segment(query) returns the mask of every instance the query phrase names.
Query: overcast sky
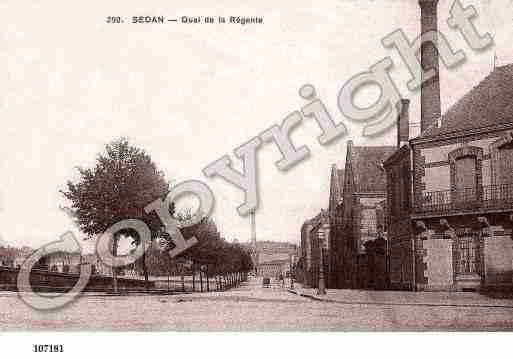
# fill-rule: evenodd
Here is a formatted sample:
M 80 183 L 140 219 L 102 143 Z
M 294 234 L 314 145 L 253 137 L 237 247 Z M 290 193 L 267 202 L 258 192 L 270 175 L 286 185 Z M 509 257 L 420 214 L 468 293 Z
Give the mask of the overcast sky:
M 412 38 L 418 35 L 420 11 L 416 0 L 356 0 L 290 1 L 260 0 L 244 6 L 240 0 L 196 1 L 111 1 L 63 2 L 4 0 L 0 5 L 0 64 L 3 69 L 0 79 L 0 114 L 3 126 L 0 136 L 0 237 L 11 244 L 37 246 L 56 239 L 66 230 L 78 231 L 58 208 L 65 203 L 58 191 L 77 174 L 74 167 L 92 165 L 96 155 L 106 143 L 120 136 L 125 136 L 148 151 L 169 179 L 178 182 L 189 179 L 204 180 L 214 191 L 217 203 L 214 217 L 226 239 L 245 241 L 249 239 L 249 220 L 238 215 L 235 209 L 243 200 L 242 192 L 220 179 L 207 179 L 201 174 L 204 167 L 229 152 L 237 166 L 232 150 L 307 103 L 296 94 L 303 83 L 313 84 L 335 120 L 347 122 L 350 134 L 326 147 L 317 144 L 319 129 L 313 120 L 306 120 L 292 133 L 295 145 L 308 145 L 312 156 L 285 173 L 278 171 L 274 164 L 281 156 L 273 144 L 264 145 L 258 155 L 261 205 L 257 213 L 258 239 L 299 242 L 300 224 L 327 206 L 330 167 L 332 163 L 343 166 L 346 140 L 352 139 L 356 144 L 395 144 L 394 130 L 372 141 L 361 137 L 362 124 L 345 121 L 336 106 L 337 94 L 344 82 L 386 56 L 391 56 L 395 63 L 392 75 L 404 97 L 411 98 L 411 122 L 418 122 L 419 94 L 409 92 L 405 85 L 409 75 L 396 53 L 382 47 L 380 38 L 400 27 Z M 474 4 L 479 13 L 476 25 L 480 32 L 488 31 L 495 35 L 496 47 L 481 54 L 473 54 L 459 33 L 448 29 L 446 21 L 452 0 L 440 0 L 439 13 L 440 27 L 455 48 L 464 50 L 469 61 L 455 70 L 441 72 L 442 106 L 443 112 L 491 70 L 494 51 L 500 64 L 511 62 L 512 22 L 511 0 L 493 0 L 493 6 L 484 0 L 463 0 L 464 4 Z M 133 15 L 194 16 L 262 16 L 263 25 L 186 25 L 178 23 L 136 25 L 127 23 Z M 370 90 L 361 93 L 357 100 L 363 104 L 374 99 L 377 93 Z M 126 17 L 125 24 L 105 24 L 105 17 L 118 15 Z

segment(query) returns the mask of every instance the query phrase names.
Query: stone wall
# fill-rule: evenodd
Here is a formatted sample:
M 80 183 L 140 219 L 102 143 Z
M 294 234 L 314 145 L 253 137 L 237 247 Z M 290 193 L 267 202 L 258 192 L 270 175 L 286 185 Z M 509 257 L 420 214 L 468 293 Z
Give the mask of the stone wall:
M 452 239 L 448 238 L 430 238 L 423 241 L 423 247 L 425 255 L 423 260 L 425 264 L 424 272 L 424 276 L 427 280 L 426 287 L 423 289 L 438 290 L 451 289 L 453 286 L 453 275 L 454 277 L 453 262 Z M 423 270 L 420 267 L 419 270 Z
M 499 287 L 510 287 L 513 283 L 512 270 L 513 272 L 513 242 L 510 236 L 504 235 L 493 235 L 488 237 L 485 237 L 484 242 L 483 254 L 484 258 L 485 286 L 490 288 Z M 492 234 L 499 232 L 492 229 Z
M 69 291 L 75 285 L 78 280 L 78 275 L 36 270 L 32 270 L 30 276 L 30 281 L 34 291 L 49 291 L 61 292 Z M 17 278 L 19 269 L 7 267 L 0 267 L 0 290 L 17 291 Z M 85 290 L 88 291 L 108 291 L 112 289 L 112 278 L 98 275 L 92 275 Z M 118 278 L 118 286 L 121 291 L 131 289 L 141 289 L 145 286 L 144 281 L 135 279 Z M 150 282 L 150 286 L 153 287 L 154 283 Z

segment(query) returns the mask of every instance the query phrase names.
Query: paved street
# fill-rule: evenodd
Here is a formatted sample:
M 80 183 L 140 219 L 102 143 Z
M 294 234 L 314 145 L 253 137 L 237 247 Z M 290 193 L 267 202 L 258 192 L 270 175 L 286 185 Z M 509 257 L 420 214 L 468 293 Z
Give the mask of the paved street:
M 436 306 L 432 295 L 426 294 L 431 303 L 411 302 L 393 303 L 392 297 L 388 296 L 389 301 L 384 303 L 380 300 L 373 301 L 373 295 L 365 295 L 365 301 L 358 301 L 361 290 L 355 298 L 346 292 L 344 302 L 324 302 L 297 295 L 277 286 L 262 289 L 260 279 L 253 279 L 239 288 L 219 293 L 197 293 L 188 295 L 156 296 L 137 295 L 117 297 L 87 294 L 63 309 L 46 313 L 34 311 L 23 304 L 14 293 L 0 292 L 0 321 L 2 330 L 173 330 L 181 331 L 198 330 L 291 330 L 295 331 L 310 330 L 482 330 L 513 328 L 513 306 L 508 306 L 508 302 L 489 299 L 490 306 L 469 306 L 465 300 L 462 306 L 455 302 L 448 306 Z M 424 293 L 407 293 L 412 298 L 416 294 L 421 298 Z

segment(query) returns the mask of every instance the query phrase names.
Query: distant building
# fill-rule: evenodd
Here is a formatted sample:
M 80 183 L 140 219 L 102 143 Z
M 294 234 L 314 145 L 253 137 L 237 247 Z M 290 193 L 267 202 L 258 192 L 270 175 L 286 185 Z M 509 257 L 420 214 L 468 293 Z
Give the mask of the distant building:
M 268 264 L 280 261 L 290 263 L 291 259 L 298 255 L 298 246 L 295 244 L 287 242 L 267 241 L 258 241 L 243 245 L 251 249 L 255 263 L 256 270 L 257 274 L 262 273 L 260 269 L 261 266 L 265 266 L 267 271 Z
M 312 246 L 311 231 L 313 227 L 311 223 L 313 219 L 309 219 L 304 222 L 301 227 L 300 232 L 300 257 L 297 270 L 296 279 L 301 282 L 305 285 L 311 287 L 313 284 L 312 254 Z
M 330 224 L 328 212 L 322 209 L 321 211 L 311 222 L 310 238 L 311 242 L 312 274 L 312 281 L 311 286 L 318 288 L 320 275 L 321 265 L 322 264 L 324 283 L 327 287 L 329 276 L 330 265 L 329 267 L 330 239 Z M 322 257 L 322 263 L 321 260 L 321 255 Z
M 284 276 L 290 272 L 290 265 L 291 261 L 288 259 L 283 259 L 281 260 L 274 260 L 262 263 L 258 266 L 257 275 L 265 277 L 275 277 L 280 275 Z
M 315 287 L 317 284 L 317 267 L 314 263 L 314 248 L 312 234 L 313 225 L 316 223 L 316 217 L 307 220 L 302 224 L 301 228 L 300 251 L 300 259 L 298 268 L 300 275 L 297 279 L 301 282 L 308 287 Z
M 318 287 L 318 283 L 320 271 L 320 255 L 322 247 L 325 286 L 334 288 L 336 280 L 337 257 L 333 254 L 337 247 L 334 234 L 340 224 L 340 218 L 342 211 L 344 179 L 344 169 L 338 169 L 334 163 L 331 169 L 330 181 L 329 204 L 328 210 L 321 209 L 321 212 L 314 217 L 304 222 L 301 228 L 301 247 L 299 264 L 300 280 L 306 285 L 312 287 Z
M 55 272 L 65 273 L 76 274 L 80 273 L 80 267 L 82 262 L 82 258 L 80 254 L 76 252 L 59 251 L 46 255 L 41 261 L 50 271 Z
M 18 249 L 13 261 L 11 265 L 16 268 L 22 267 L 21 266 L 26 259 L 34 252 L 34 249 L 33 249 L 29 247 L 25 246 L 23 247 Z
M 95 275 L 108 276 L 112 276 L 112 268 L 104 264 L 96 254 L 85 254 L 82 261 L 85 264 L 91 264 L 92 268 L 92 274 Z

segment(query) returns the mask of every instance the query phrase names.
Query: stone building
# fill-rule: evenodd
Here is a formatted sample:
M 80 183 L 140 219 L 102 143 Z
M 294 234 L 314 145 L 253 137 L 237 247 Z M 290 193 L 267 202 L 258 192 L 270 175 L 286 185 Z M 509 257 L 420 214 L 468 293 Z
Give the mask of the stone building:
M 42 260 L 48 270 L 55 272 L 76 274 L 80 273 L 80 267 L 82 263 L 82 256 L 77 252 L 57 251 L 59 252 L 54 252 L 45 256 Z
M 366 248 L 365 244 L 369 241 L 373 241 L 381 235 L 383 231 L 382 225 L 378 226 L 379 213 L 383 211 L 382 204 L 386 195 L 386 186 L 385 173 L 382 165 L 384 160 L 397 150 L 394 146 L 353 146 L 352 140 L 347 142 L 347 153 L 344 174 L 342 209 L 339 218 L 340 224 L 333 228 L 333 259 L 332 276 L 334 280 L 334 286 L 338 288 L 358 288 L 367 287 L 369 269 L 367 263 Z
M 305 286 L 310 287 L 315 287 L 317 284 L 317 274 L 315 269 L 313 269 L 318 267 L 314 263 L 314 245 L 312 235 L 312 230 L 320 214 L 312 218 L 307 220 L 302 224 L 301 229 L 300 256 L 300 265 L 301 277 L 297 279 L 302 281 Z
M 307 219 L 302 225 L 300 231 L 300 257 L 298 265 L 298 274 L 296 279 L 300 282 L 307 286 L 312 286 L 312 248 L 310 234 L 312 228 L 311 223 L 311 219 Z
M 317 288 L 319 285 L 321 262 L 321 254 L 322 256 L 322 262 L 324 285 L 328 287 L 328 283 L 330 276 L 330 268 L 329 264 L 330 252 L 329 242 L 330 234 L 330 224 L 328 212 L 322 209 L 321 211 L 310 223 L 310 232 L 309 236 L 311 243 L 311 276 L 312 280 L 310 285 Z
M 331 168 L 329 202 L 328 213 L 329 217 L 328 230 L 329 228 L 327 242 L 329 248 L 327 286 L 329 288 L 336 288 L 339 286 L 338 281 L 340 277 L 341 263 L 339 244 L 337 240 L 342 238 L 343 195 L 344 183 L 345 178 L 344 173 L 344 169 L 338 169 L 334 163 Z
M 337 266 L 337 257 L 333 255 L 333 250 L 336 249 L 337 244 L 334 239 L 334 233 L 336 227 L 340 225 L 343 197 L 344 169 L 338 169 L 334 163 L 331 168 L 330 180 L 329 203 L 327 211 L 322 209 L 315 217 L 304 222 L 301 228 L 301 245 L 300 264 L 303 274 L 302 279 L 308 285 L 314 287 L 318 286 L 320 263 L 320 252 L 322 247 L 323 256 L 324 278 L 326 287 L 334 289 L 337 276 L 334 270 Z
M 290 272 L 290 268 L 291 260 L 289 259 L 277 259 L 279 260 L 274 260 L 266 262 L 259 264 L 257 272 L 258 276 L 267 277 L 276 277 L 280 275 L 286 276 Z
M 288 242 L 269 241 L 264 240 L 260 241 L 255 241 L 251 243 L 243 243 L 242 246 L 252 251 L 256 274 L 261 275 L 275 270 L 270 267 L 276 267 L 276 263 L 286 262 L 290 268 L 289 262 L 298 256 L 298 245 Z M 288 272 L 291 269 L 287 269 Z
M 411 288 L 421 290 L 475 290 L 487 288 L 510 288 L 513 283 L 513 244 L 512 240 L 513 208 L 513 64 L 497 68 L 441 116 L 438 77 L 422 85 L 421 134 L 407 143 L 399 129 L 399 145 L 403 144 L 384 164 L 387 174 L 387 215 L 390 261 L 389 266 L 391 286 L 398 288 Z M 422 24 L 436 30 L 437 1 L 422 0 L 420 4 Z M 437 51 L 422 51 L 422 64 L 438 67 Z M 399 128 L 408 128 L 408 117 L 405 109 L 399 119 Z
M 12 266 L 16 268 L 20 268 L 25 261 L 35 250 L 29 247 L 25 246 L 22 246 L 24 247 L 18 249 L 12 263 Z

